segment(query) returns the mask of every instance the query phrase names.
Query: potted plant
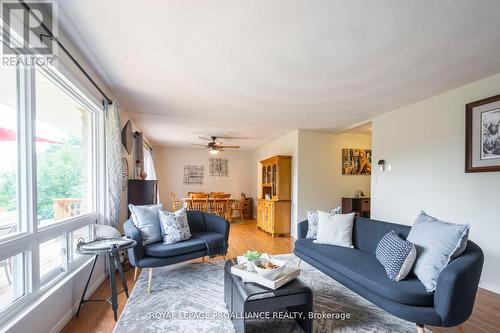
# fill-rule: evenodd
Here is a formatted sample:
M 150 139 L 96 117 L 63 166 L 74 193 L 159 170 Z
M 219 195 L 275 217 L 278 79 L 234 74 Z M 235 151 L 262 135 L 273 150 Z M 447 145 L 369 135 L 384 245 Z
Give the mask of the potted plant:
M 246 265 L 248 271 L 254 271 L 253 262 L 255 260 L 261 257 L 262 254 L 259 252 L 254 250 L 252 251 L 248 250 L 244 255 L 244 256 L 247 260 L 247 263 L 251 263 Z

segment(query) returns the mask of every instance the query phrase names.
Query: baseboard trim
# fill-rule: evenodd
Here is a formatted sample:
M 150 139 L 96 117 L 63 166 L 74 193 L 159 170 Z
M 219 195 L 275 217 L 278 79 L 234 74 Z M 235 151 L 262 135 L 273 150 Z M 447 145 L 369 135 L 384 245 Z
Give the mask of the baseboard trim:
M 78 309 L 79 302 L 78 300 L 67 312 L 59 321 L 50 331 L 50 333 L 59 333 L 73 317 L 76 313 Z M 87 295 L 92 295 L 100 286 L 105 280 L 106 279 L 108 275 L 104 272 L 89 288 L 87 292 Z
M 499 286 L 495 284 L 480 282 L 479 285 L 479 287 L 495 293 L 498 294 L 500 294 L 500 286 Z

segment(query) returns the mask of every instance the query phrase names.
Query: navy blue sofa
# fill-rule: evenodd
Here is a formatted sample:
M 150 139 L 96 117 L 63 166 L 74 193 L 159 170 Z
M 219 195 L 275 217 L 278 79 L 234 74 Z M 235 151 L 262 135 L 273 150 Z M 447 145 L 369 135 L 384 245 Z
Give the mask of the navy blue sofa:
M 353 232 L 353 241 L 354 249 L 330 245 L 315 244 L 311 239 L 305 238 L 308 230 L 308 220 L 300 222 L 298 226 L 298 238 L 295 243 L 294 254 L 300 258 L 366 299 L 388 312 L 400 318 L 417 324 L 419 331 L 423 331 L 423 325 L 428 325 L 446 327 L 456 326 L 467 320 L 471 314 L 473 308 L 484 259 L 482 250 L 473 242 L 469 240 L 467 247 L 463 254 L 449 263 L 440 275 L 435 292 L 427 292 L 421 282 L 412 274 L 402 281 L 396 282 L 390 280 L 387 276 L 384 268 L 375 257 L 375 250 L 380 240 L 384 235 L 393 230 L 403 238 L 407 236 L 410 230 L 409 226 L 384 222 L 365 218 L 355 218 Z
M 145 245 L 143 245 L 140 231 L 134 224 L 131 219 L 127 220 L 124 224 L 124 232 L 126 237 L 133 239 L 138 243 L 134 247 L 127 250 L 130 263 L 136 268 L 134 278 L 136 281 L 139 268 L 149 268 L 149 279 L 148 292 L 151 292 L 151 283 L 153 268 L 165 266 L 201 257 L 209 256 L 207 245 L 203 239 L 197 238 L 197 236 L 208 237 L 212 239 L 213 244 L 223 249 L 221 255 L 225 255 L 229 246 L 228 242 L 229 234 L 229 222 L 219 216 L 194 210 L 187 211 L 188 223 L 192 237 L 186 240 L 172 244 L 165 244 L 161 241 Z

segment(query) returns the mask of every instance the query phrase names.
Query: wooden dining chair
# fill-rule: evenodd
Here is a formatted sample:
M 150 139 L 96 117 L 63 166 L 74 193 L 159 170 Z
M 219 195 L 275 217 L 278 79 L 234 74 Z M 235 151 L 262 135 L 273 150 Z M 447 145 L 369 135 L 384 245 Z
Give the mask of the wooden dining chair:
M 205 193 L 192 193 L 192 191 L 189 195 L 188 205 L 187 209 L 190 210 L 197 210 L 205 212 L 209 212 L 209 194 Z
M 222 217 L 226 219 L 228 218 L 228 214 L 230 213 L 230 199 L 231 195 L 229 194 L 213 194 L 210 201 L 211 205 L 211 213 Z
M 186 192 L 188 193 L 188 197 L 191 197 L 192 194 L 208 194 L 205 192 Z
M 175 192 L 170 192 L 170 196 L 172 203 L 172 207 L 173 211 L 175 211 L 181 209 L 184 205 L 183 201 L 177 200 Z
M 240 200 L 235 200 L 231 208 L 231 214 L 232 216 L 233 212 L 237 211 L 242 222 L 244 222 L 244 211 L 246 199 L 246 194 L 242 192 Z

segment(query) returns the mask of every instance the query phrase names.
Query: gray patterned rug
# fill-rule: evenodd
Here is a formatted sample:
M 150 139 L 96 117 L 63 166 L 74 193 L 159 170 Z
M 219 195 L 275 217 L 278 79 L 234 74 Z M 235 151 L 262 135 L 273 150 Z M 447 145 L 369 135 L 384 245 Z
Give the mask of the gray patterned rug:
M 142 272 L 116 325 L 114 332 L 118 333 L 129 332 L 211 332 L 215 333 L 234 332 L 230 319 L 226 318 L 228 313 L 225 306 L 223 294 L 223 260 L 211 262 L 192 262 L 154 269 L 152 293 L 148 295 L 147 291 L 148 275 L 146 269 Z M 416 329 L 415 324 L 404 321 L 385 312 L 306 263 L 302 262 L 300 279 L 313 290 L 314 300 L 314 309 L 316 313 L 327 313 L 335 315 L 337 319 L 314 319 L 314 332 L 409 332 L 414 333 Z M 293 320 L 280 320 L 253 321 L 247 332 L 303 332 Z M 294 264 L 299 260 L 292 254 L 274 256 Z

